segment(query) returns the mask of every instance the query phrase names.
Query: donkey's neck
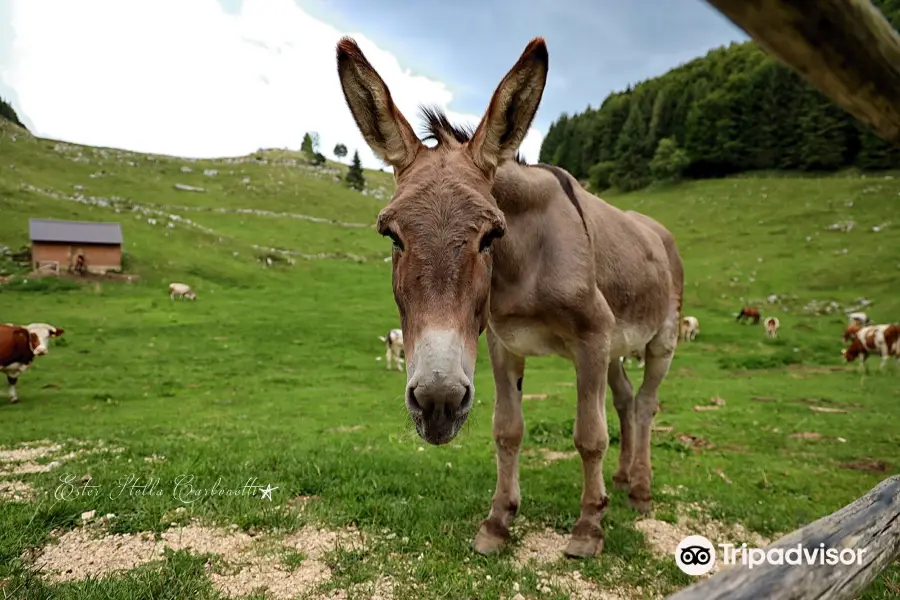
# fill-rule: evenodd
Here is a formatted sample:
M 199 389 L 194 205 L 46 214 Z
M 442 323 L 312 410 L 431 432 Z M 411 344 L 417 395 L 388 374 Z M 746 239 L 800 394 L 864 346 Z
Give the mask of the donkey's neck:
M 588 260 L 589 244 L 579 243 L 584 239 L 583 222 L 566 197 L 556 176 L 545 168 L 517 164 L 510 161 L 498 169 L 492 189 L 492 195 L 506 219 L 507 234 L 495 243 L 493 253 L 492 294 L 518 295 L 540 285 L 539 280 L 555 277 L 554 272 L 567 270 L 567 266 L 573 259 L 580 263 Z
M 496 201 L 499 208 L 508 218 L 517 216 L 532 211 L 544 211 L 559 185 L 552 177 L 547 177 L 547 172 L 539 167 L 522 165 L 511 160 L 498 167 L 492 188 L 492 194 Z

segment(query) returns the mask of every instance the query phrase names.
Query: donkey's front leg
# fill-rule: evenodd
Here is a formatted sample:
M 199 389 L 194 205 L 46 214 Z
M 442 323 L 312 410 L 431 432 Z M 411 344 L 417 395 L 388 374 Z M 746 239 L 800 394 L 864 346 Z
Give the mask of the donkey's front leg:
M 495 334 L 488 327 L 487 338 L 495 384 L 495 401 L 493 417 L 493 432 L 496 448 L 497 481 L 488 518 L 483 520 L 474 542 L 474 548 L 479 553 L 488 554 L 500 549 L 510 537 L 509 526 L 518 511 L 521 497 L 518 476 L 518 456 L 524 433 L 524 421 L 522 411 L 522 380 L 525 362 L 524 358 L 510 353 Z
M 602 463 L 609 444 L 605 406 L 606 383 L 609 359 L 608 342 L 602 335 L 594 335 L 581 341 L 575 353 L 575 364 L 577 376 L 577 411 L 574 429 L 574 443 L 582 459 L 583 473 L 583 489 L 580 506 L 580 516 L 574 527 L 565 554 L 571 557 L 588 557 L 602 552 L 604 537 L 601 521 L 609 502 L 603 478 Z

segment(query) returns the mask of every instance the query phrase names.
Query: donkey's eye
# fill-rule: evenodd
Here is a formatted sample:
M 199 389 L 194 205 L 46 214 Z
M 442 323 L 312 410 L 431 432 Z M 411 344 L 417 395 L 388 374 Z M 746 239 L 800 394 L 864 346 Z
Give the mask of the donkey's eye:
M 501 228 L 494 228 L 487 232 L 482 238 L 479 245 L 479 251 L 483 252 L 489 249 L 494 240 L 503 237 L 505 231 Z
M 403 251 L 404 247 L 402 242 L 398 236 L 390 229 L 385 229 L 382 233 L 383 236 L 388 237 L 392 240 L 394 247 L 399 251 Z

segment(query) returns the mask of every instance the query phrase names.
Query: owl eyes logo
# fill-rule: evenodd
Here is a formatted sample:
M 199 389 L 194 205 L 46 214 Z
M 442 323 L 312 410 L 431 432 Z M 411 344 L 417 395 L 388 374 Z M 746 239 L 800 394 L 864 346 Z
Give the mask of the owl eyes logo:
M 677 565 L 684 573 L 695 576 L 707 573 L 715 566 L 716 560 L 715 550 L 712 543 L 705 536 L 693 535 L 685 538 L 680 542 L 675 552 L 675 560 Z

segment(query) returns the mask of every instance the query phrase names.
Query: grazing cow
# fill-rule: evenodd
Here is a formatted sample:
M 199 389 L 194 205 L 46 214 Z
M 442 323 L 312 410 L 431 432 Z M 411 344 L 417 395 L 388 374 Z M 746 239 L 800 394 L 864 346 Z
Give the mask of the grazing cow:
M 900 366 L 900 326 L 894 324 L 862 327 L 852 341 L 849 347 L 842 350 L 842 355 L 847 362 L 851 362 L 858 356 L 862 356 L 860 367 L 865 370 L 865 362 L 869 354 L 877 351 L 881 356 L 880 371 L 884 368 L 890 356 L 896 356 Z
M 747 319 L 752 319 L 755 326 L 759 323 L 761 317 L 758 309 L 751 307 L 743 307 L 737 316 L 737 321 L 741 321 L 746 318 Z
M 842 341 L 847 342 L 854 338 L 862 328 L 860 325 L 854 323 L 850 325 L 846 328 L 842 337 Z
M 870 325 L 872 324 L 872 322 L 865 312 L 853 312 L 848 315 L 848 320 L 850 324 L 854 324 L 860 326 L 860 327 Z
M 391 361 L 393 360 L 398 371 L 403 371 L 401 366 L 404 361 L 404 354 L 403 335 L 401 329 L 391 329 L 386 336 L 379 336 L 380 340 L 386 344 L 386 351 L 385 358 L 388 371 L 391 367 Z
M 779 330 L 780 324 L 778 317 L 767 317 L 764 321 L 765 330 L 767 337 L 772 338 L 777 338 L 778 328 Z
M 9 396 L 10 402 L 14 403 L 18 401 L 16 386 L 18 377 L 32 362 L 35 356 L 47 354 L 47 347 L 42 343 L 38 333 L 30 331 L 25 327 L 0 323 L 0 370 L 6 373 L 9 386 Z
M 700 330 L 698 318 L 691 316 L 684 316 L 681 322 L 680 335 L 681 340 L 687 340 L 694 341 Z
M 533 39 L 497 88 L 479 125 L 471 131 L 453 125 L 439 109 L 423 109 L 433 147 L 422 142 L 396 105 L 387 86 L 353 39 L 343 37 L 337 44 L 337 69 L 344 96 L 361 134 L 375 154 L 393 168 L 397 191 L 377 216 L 376 231 L 391 239 L 393 293 L 401 318 L 407 361 L 405 404 L 419 436 L 431 445 L 447 444 L 454 439 L 473 408 L 475 364 L 480 334 L 486 331 L 495 388 L 493 423 L 498 476 L 489 514 L 481 523 L 473 548 L 482 555 L 498 551 L 510 538 L 510 525 L 520 506 L 518 457 L 523 436 L 522 388 L 526 356 L 557 355 L 571 360 L 576 370 L 577 409 L 573 437 L 583 465 L 580 513 L 564 553 L 585 558 L 603 550 L 603 517 L 610 503 L 601 467 L 610 442 L 604 398 L 609 387 L 621 424 L 621 451 L 613 482 L 629 491 L 630 505 L 645 514 L 651 510 L 651 425 L 659 405 L 658 390 L 670 367 L 677 344 L 684 282 L 683 266 L 671 232 L 647 215 L 620 209 L 587 192 L 570 173 L 553 165 L 527 165 L 516 155 L 540 104 L 548 70 L 548 50 L 542 37 Z M 619 357 L 645 350 L 644 378 L 636 397 Z
M 196 294 L 189 285 L 181 283 L 171 283 L 169 286 L 169 291 L 170 299 L 172 302 L 177 295 L 182 299 L 196 300 Z

